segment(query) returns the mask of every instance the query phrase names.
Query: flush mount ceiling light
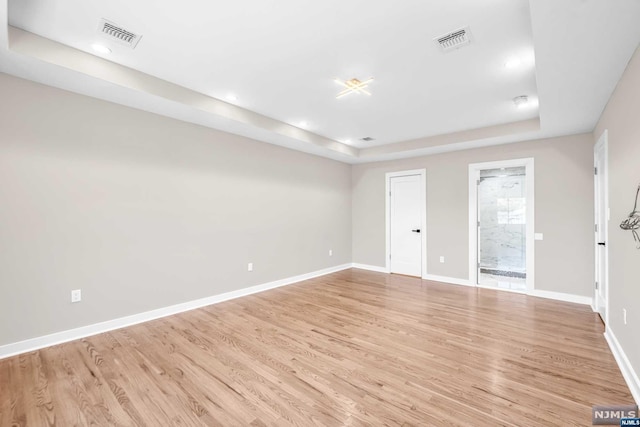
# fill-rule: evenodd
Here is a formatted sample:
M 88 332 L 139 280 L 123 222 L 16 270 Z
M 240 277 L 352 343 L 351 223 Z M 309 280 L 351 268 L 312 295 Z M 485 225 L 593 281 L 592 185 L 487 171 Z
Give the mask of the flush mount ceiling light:
M 228 94 L 226 97 L 227 100 L 233 102 L 239 101 L 237 95 L 233 94 Z
M 529 99 L 527 95 L 522 95 L 514 98 L 513 99 L 514 105 L 515 103 L 516 108 L 521 109 L 525 107 L 526 107 L 529 102 Z
M 372 94 L 366 90 L 371 82 L 375 79 L 372 77 L 364 81 L 360 81 L 359 79 L 355 78 L 345 81 L 336 78 L 334 81 L 344 87 L 346 88 L 340 92 L 336 97 L 338 99 L 351 93 L 356 93 L 368 95 L 370 96 Z
M 112 52 L 111 49 L 101 44 L 95 43 L 91 45 L 91 46 L 94 51 L 101 54 L 109 54 Z

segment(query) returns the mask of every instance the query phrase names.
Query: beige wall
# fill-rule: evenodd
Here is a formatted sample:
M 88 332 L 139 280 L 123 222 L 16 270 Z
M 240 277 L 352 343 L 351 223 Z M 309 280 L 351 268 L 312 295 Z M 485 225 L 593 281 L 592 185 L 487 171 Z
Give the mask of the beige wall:
M 0 345 L 238 289 L 350 262 L 351 258 L 351 173 L 348 165 L 139 111 L 0 74 Z M 70 304 L 70 290 L 82 288 L 83 302 Z M 255 272 L 247 273 L 247 262 L 254 262 Z
M 609 185 L 611 218 L 609 224 L 609 261 L 610 265 L 609 284 L 609 326 L 620 342 L 636 373 L 640 376 L 640 311 L 637 306 L 640 301 L 640 250 L 636 249 L 631 232 L 619 229 L 619 224 L 632 212 L 636 188 L 640 182 L 640 47 L 635 53 L 617 86 L 594 132 L 594 139 L 598 139 L 605 129 L 608 129 L 609 152 Z M 622 308 L 628 309 L 628 323 L 624 326 Z
M 468 165 L 473 163 L 531 157 L 535 158 L 535 231 L 544 234 L 544 241 L 536 241 L 535 285 L 537 289 L 592 297 L 593 282 L 593 140 L 591 134 L 579 135 L 476 149 L 402 160 L 359 165 L 352 167 L 353 262 L 378 266 L 385 266 L 385 173 L 426 167 L 427 175 L 427 268 L 428 274 L 468 280 L 469 274 L 468 247 L 469 243 L 468 220 Z M 439 263 L 439 256 L 445 256 L 445 264 Z
M 212 295 L 349 262 L 384 266 L 384 181 L 386 172 L 419 168 L 427 168 L 428 274 L 468 279 L 468 163 L 535 157 L 536 189 L 536 231 L 544 233 L 544 240 L 536 242 L 536 289 L 593 296 L 593 142 L 605 128 L 609 129 L 611 208 L 611 325 L 636 369 L 640 372 L 640 318 L 632 304 L 640 300 L 640 251 L 635 249 L 630 234 L 616 227 L 632 207 L 633 194 L 640 180 L 640 128 L 636 117 L 640 107 L 640 56 L 637 51 L 593 134 L 587 134 L 478 149 L 396 161 L 350 166 L 93 99 L 0 74 L 0 275 L 0 345 Z M 79 287 L 83 290 L 83 302 L 71 305 L 68 292 Z M 622 308 L 628 308 L 629 325 L 622 324 Z M 246 262 L 255 262 L 255 272 L 247 273 Z M 445 265 L 438 262 L 439 255 L 447 257 Z M 329 247 L 335 252 L 331 259 L 326 255 Z

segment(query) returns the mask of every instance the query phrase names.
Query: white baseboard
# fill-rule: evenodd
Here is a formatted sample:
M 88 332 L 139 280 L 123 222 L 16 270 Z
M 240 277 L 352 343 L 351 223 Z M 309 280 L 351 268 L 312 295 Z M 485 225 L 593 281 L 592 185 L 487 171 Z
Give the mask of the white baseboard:
M 383 273 L 388 273 L 385 267 L 354 263 L 349 263 L 296 276 L 225 293 L 149 311 L 56 333 L 0 346 L 0 359 L 58 344 L 94 335 L 183 312 L 244 296 L 291 284 L 350 268 L 354 268 Z M 549 291 L 535 290 L 529 295 L 588 305 L 592 305 L 592 298 Z M 473 286 L 468 280 L 436 275 L 425 275 L 422 279 L 457 285 Z
M 351 264 L 352 268 L 354 268 L 361 269 L 371 271 L 383 273 L 389 273 L 387 269 L 384 267 L 375 266 L 371 265 L 357 263 L 353 263 Z
M 544 298 L 586 305 L 593 306 L 593 298 L 589 297 L 571 294 L 550 291 L 542 290 L 534 290 L 526 293 L 531 296 Z
M 473 286 L 468 279 L 462 279 L 435 275 L 427 274 L 422 277 L 423 280 L 426 280 L 440 282 L 450 284 L 468 286 Z
M 550 299 L 581 304 L 592 306 L 592 298 L 578 295 L 542 290 L 535 290 L 524 293 L 529 296 L 540 297 Z M 430 275 L 428 274 L 423 276 L 423 280 L 428 280 L 451 284 L 475 287 L 469 280 L 444 276 Z M 503 291 L 507 291 L 509 290 L 490 287 L 481 287 L 483 288 Z
M 593 308 L 593 298 L 571 294 L 550 291 L 542 290 L 534 290 L 530 292 L 526 292 L 527 295 L 562 301 L 588 305 Z M 463 279 L 429 274 L 425 274 L 421 279 L 450 284 L 475 287 L 468 279 Z M 384 273 L 388 273 L 385 268 L 375 266 L 353 263 L 353 268 L 357 268 Z M 507 291 L 502 289 L 486 287 L 488 289 Z
M 607 327 L 604 335 L 607 342 L 626 382 L 631 392 L 636 404 L 640 405 L 640 380 L 619 342 L 611 329 Z
M 0 346 L 0 359 L 83 338 L 121 328 L 168 316 L 229 300 L 280 287 L 351 268 L 353 264 L 349 263 L 300 275 L 229 292 L 191 301 L 128 316 L 77 328 Z

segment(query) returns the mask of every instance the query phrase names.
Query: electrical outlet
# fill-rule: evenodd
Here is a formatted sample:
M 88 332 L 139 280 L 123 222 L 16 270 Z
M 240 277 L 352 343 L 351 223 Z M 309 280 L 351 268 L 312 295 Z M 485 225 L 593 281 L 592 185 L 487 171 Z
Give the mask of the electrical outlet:
M 332 256 L 333 254 L 333 252 L 331 248 L 329 251 L 329 256 Z
M 253 270 L 253 263 L 248 263 L 247 271 L 248 270 L 250 272 L 254 271 Z
M 444 256 L 440 256 L 440 263 L 445 263 L 445 258 Z
M 627 325 L 627 312 L 626 308 L 623 308 L 623 320 L 625 325 Z
M 79 289 L 75 290 L 72 290 L 71 293 L 71 302 L 73 303 L 80 302 L 81 300 L 81 290 Z

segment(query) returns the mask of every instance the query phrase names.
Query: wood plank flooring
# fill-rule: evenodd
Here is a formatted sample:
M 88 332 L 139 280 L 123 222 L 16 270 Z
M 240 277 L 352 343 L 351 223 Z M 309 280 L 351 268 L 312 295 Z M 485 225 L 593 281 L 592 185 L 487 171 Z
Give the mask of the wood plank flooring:
M 589 307 L 497 291 L 456 286 L 354 269 L 7 359 L 0 360 L 0 426 L 8 426 L 288 426 L 363 426 L 367 425 L 414 426 L 502 426 L 591 425 L 591 407 L 595 404 L 630 404 L 634 402 L 604 339 L 602 324 Z

